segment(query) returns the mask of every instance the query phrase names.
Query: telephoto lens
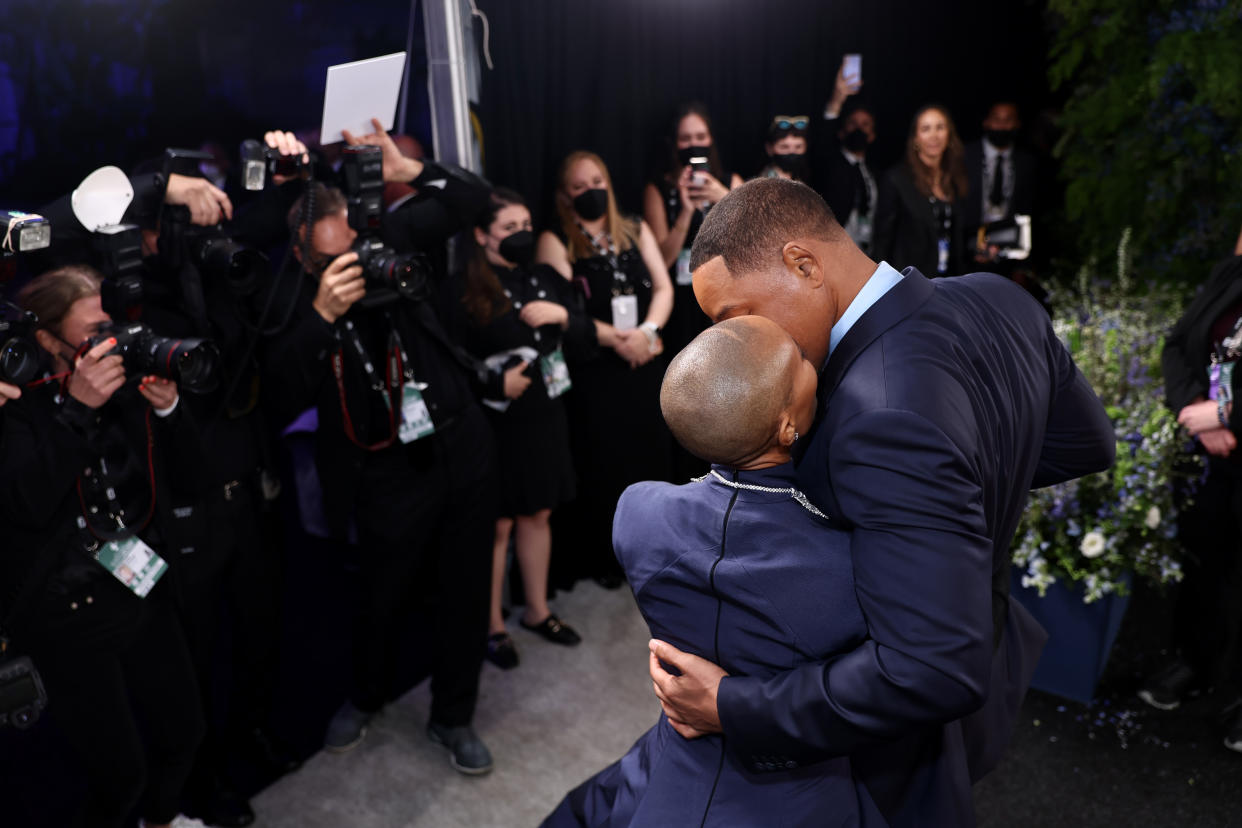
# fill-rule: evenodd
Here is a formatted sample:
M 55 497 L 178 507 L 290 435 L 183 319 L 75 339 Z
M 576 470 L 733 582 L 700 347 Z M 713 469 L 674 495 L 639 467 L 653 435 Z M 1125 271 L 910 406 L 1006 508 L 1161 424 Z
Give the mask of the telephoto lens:
M 237 296 L 249 296 L 259 289 L 270 273 L 270 265 L 266 255 L 259 251 L 245 246 L 222 234 L 205 234 L 191 242 L 193 259 L 205 277 L 213 281 L 223 279 Z
M 424 298 L 427 285 L 428 266 L 424 257 L 417 253 L 409 254 L 399 253 L 375 238 L 361 238 L 352 248 L 358 255 L 358 263 L 363 269 L 366 281 L 377 288 L 389 288 L 395 290 L 402 296 L 409 299 Z
M 153 375 L 172 380 L 185 390 L 192 393 L 207 393 L 218 387 L 220 355 L 217 347 L 209 340 L 193 338 L 181 339 L 159 336 L 140 323 L 113 325 L 102 329 L 88 344 L 92 347 L 110 337 L 115 337 L 118 343 L 111 353 L 121 354 L 127 374 L 138 376 Z

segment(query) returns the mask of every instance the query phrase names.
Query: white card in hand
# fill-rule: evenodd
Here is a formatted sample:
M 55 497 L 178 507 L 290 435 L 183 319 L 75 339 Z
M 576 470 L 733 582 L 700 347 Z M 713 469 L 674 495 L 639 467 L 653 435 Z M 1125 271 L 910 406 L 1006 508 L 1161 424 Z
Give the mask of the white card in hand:
M 405 51 L 359 61 L 328 67 L 320 140 L 321 146 L 344 141 L 342 130 L 348 130 L 355 135 L 366 135 L 375 131 L 370 118 L 378 118 L 386 131 L 393 128 L 406 60 Z

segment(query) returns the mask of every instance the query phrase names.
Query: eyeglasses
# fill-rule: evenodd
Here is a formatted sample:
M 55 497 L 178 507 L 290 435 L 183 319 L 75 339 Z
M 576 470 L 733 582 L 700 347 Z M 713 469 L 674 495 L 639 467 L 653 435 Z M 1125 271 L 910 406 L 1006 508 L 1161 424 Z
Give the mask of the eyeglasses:
M 777 115 L 772 122 L 770 128 L 775 131 L 805 131 L 809 124 L 809 116 L 789 116 Z

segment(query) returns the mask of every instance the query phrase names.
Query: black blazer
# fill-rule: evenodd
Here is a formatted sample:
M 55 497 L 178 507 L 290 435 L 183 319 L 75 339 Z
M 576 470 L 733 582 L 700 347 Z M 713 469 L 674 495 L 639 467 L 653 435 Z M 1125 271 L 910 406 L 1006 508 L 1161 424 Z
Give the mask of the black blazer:
M 982 222 L 984 200 L 988 196 L 984 189 L 985 157 L 982 141 L 975 141 L 965 147 L 965 159 L 970 189 L 968 197 L 963 201 L 963 226 L 966 233 L 972 233 Z M 1034 209 L 1036 185 L 1035 172 L 1035 159 L 1030 153 L 1015 147 L 1010 150 L 1013 154 L 1014 187 L 1006 217 L 1009 218 L 1016 214 L 1030 215 Z
M 1206 283 L 1169 333 L 1162 354 L 1162 368 L 1165 382 L 1166 404 L 1175 414 L 1199 397 L 1206 399 L 1209 391 L 1207 368 L 1213 322 L 1226 310 L 1242 301 L 1242 256 L 1235 256 L 1215 264 Z M 1235 434 L 1242 437 L 1242 406 L 1235 404 L 1229 427 Z M 1238 375 L 1234 372 L 1234 397 L 1239 398 Z
M 839 222 L 845 225 L 856 202 L 856 191 L 858 184 L 852 165 L 843 155 L 837 133 L 841 120 L 837 119 L 822 119 L 814 133 L 811 146 L 813 173 L 813 186 L 825 200 Z M 863 164 L 876 182 L 878 188 L 880 183 L 875 171 L 864 159 Z
M 902 161 L 885 172 L 878 182 L 878 196 L 870 257 L 878 261 L 883 260 L 899 270 L 912 265 L 923 273 L 937 275 L 939 228 L 928 198 L 919 192 L 906 162 Z M 962 202 L 960 198 L 954 205 L 948 275 L 963 274 Z

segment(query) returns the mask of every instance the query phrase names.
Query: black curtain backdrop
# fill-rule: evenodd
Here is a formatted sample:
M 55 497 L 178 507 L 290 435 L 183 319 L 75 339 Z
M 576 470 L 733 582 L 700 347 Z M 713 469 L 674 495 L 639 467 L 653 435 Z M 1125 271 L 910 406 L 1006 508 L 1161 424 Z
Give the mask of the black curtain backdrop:
M 759 170 L 765 128 L 774 114 L 821 116 L 843 53 L 862 53 L 864 88 L 854 100 L 876 113 L 878 136 L 872 159 L 883 169 L 901 153 L 912 113 L 925 102 L 941 102 L 951 111 L 965 140 L 978 136 L 985 106 L 997 96 L 1017 99 L 1029 125 L 1047 102 L 1044 4 L 1037 2 L 870 0 L 819 2 L 778 0 L 476 0 L 490 20 L 494 71 L 485 71 L 479 114 L 483 129 L 486 174 L 494 184 L 514 187 L 532 200 L 537 219 L 550 217 L 558 163 L 573 149 L 591 149 L 607 162 L 623 209 L 640 212 L 643 184 L 667 152 L 663 141 L 678 102 L 699 99 L 708 105 L 724 165 L 746 178 Z

